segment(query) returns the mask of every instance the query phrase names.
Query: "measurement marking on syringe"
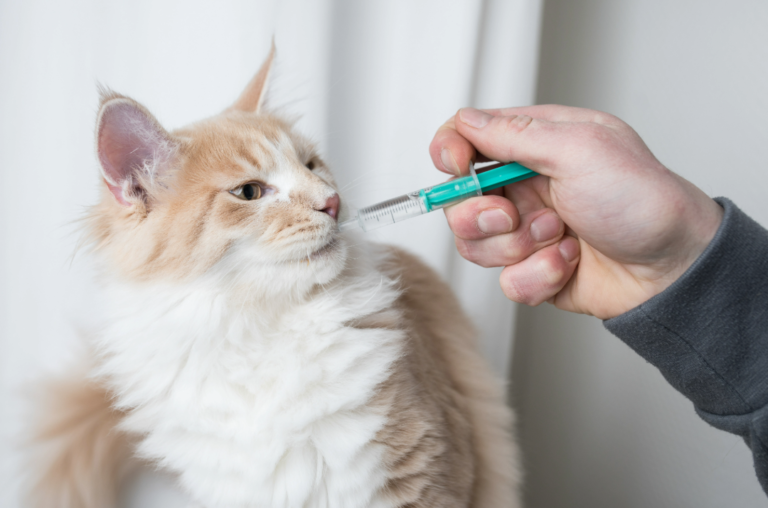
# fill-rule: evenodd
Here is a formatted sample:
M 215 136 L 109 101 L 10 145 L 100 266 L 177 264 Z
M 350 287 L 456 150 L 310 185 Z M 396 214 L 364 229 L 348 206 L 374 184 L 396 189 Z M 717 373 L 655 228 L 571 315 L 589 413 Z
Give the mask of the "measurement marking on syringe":
M 346 223 L 355 223 L 365 231 L 412 218 L 442 208 L 478 193 L 482 190 L 492 189 L 534 176 L 533 172 L 515 163 L 490 170 L 473 180 L 467 177 L 434 187 L 425 188 L 420 190 L 375 204 L 369 207 L 358 210 L 356 222 L 353 218 Z M 340 229 L 346 229 L 346 224 L 341 224 Z

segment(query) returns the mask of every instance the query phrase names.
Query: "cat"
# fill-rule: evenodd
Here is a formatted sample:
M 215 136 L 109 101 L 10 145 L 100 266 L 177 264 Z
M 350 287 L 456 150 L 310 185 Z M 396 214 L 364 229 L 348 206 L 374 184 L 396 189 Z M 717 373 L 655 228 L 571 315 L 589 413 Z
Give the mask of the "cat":
M 504 404 L 503 389 L 477 351 L 475 331 L 446 284 L 429 268 L 407 252 L 340 232 L 337 225 L 343 205 L 331 173 L 313 145 L 295 131 L 290 123 L 263 106 L 275 47 L 235 103 L 221 114 L 168 133 L 144 106 L 125 96 L 102 89 L 96 128 L 97 154 L 101 169 L 102 197 L 85 218 L 85 235 L 100 263 L 106 303 L 105 325 L 91 342 L 92 354 L 87 366 L 49 384 L 41 405 L 32 458 L 31 507 L 100 508 L 114 506 L 119 481 L 135 456 L 172 473 L 192 500 L 207 508 L 262 507 L 520 507 L 520 457 L 512 436 L 513 412 Z

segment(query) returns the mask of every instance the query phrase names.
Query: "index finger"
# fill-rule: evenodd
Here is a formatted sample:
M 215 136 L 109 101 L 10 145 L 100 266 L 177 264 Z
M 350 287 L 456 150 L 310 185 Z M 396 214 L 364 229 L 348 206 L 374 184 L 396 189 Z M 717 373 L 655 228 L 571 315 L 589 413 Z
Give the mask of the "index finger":
M 454 120 L 455 114 L 439 128 L 432 141 L 429 149 L 432 160 L 436 168 L 446 173 L 457 176 L 465 175 L 469 173 L 469 162 L 476 157 L 476 150 L 466 139 L 457 132 Z
M 468 174 L 469 163 L 472 159 L 480 162 L 487 159 L 477 152 L 474 146 L 457 131 L 455 121 L 458 112 L 439 128 L 430 145 L 430 155 L 435 166 L 440 170 L 450 174 L 460 176 Z M 550 122 L 570 122 L 574 123 L 588 122 L 611 126 L 620 125 L 622 121 L 610 114 L 588 109 L 549 104 L 539 105 L 481 110 L 495 116 L 509 116 L 522 115 Z
M 589 109 L 551 104 L 539 105 L 490 109 L 483 109 L 481 110 L 494 116 L 505 116 L 522 115 L 529 116 L 533 118 L 550 122 L 561 122 L 582 123 L 587 122 L 596 123 L 604 125 L 612 125 L 624 123 L 619 119 L 607 113 Z

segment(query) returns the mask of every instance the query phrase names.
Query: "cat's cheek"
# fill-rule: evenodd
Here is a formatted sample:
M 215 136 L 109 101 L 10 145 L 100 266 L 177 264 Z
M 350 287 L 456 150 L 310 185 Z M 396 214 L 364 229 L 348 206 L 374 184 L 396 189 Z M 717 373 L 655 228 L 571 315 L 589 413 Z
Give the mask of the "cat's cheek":
M 330 170 L 324 166 L 320 166 L 314 170 L 313 169 L 313 173 L 320 178 L 334 189 L 338 191 L 337 185 Z

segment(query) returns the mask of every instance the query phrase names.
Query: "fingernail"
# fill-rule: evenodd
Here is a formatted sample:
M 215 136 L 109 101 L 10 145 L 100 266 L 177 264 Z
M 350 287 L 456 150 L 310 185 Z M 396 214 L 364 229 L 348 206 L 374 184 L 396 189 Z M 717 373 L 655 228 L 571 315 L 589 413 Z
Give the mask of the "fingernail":
M 480 129 L 486 126 L 492 117 L 492 115 L 473 108 L 464 108 L 459 111 L 459 116 L 461 121 L 475 128 Z
M 458 176 L 461 176 L 458 166 L 451 153 L 446 147 L 441 150 L 441 161 L 445 169 L 449 171 Z
M 566 237 L 559 245 L 559 249 L 563 258 L 568 262 L 572 261 L 578 256 L 579 252 L 579 248 L 578 241 L 574 238 L 570 237 Z
M 508 232 L 512 230 L 512 220 L 502 209 L 490 209 L 480 213 L 477 220 L 477 224 L 480 231 L 486 234 L 498 234 Z
M 533 239 L 537 242 L 541 243 L 555 238 L 561 232 L 561 221 L 554 213 L 546 213 L 537 218 L 531 223 L 530 232 Z

